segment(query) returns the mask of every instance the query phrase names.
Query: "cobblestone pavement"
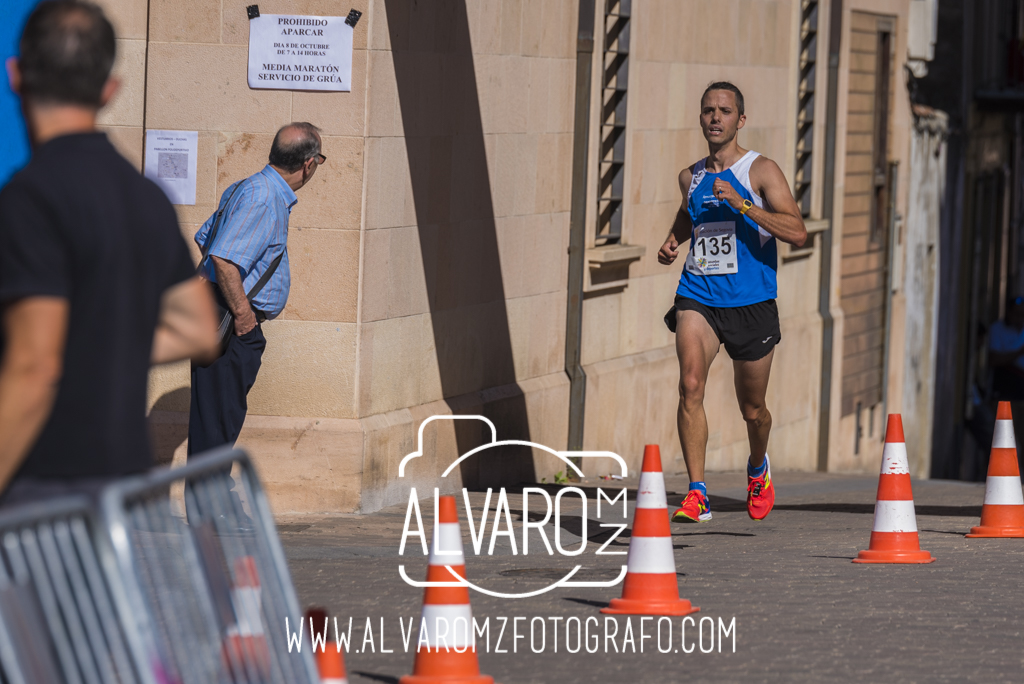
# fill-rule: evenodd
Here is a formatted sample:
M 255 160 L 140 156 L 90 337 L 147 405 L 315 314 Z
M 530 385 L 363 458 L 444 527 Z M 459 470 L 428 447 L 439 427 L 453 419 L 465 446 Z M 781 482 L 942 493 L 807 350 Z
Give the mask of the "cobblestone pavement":
M 1024 639 L 1022 635 L 1024 540 L 968 540 L 962 536 L 979 518 L 985 485 L 940 481 L 914 481 L 921 545 L 938 559 L 930 565 L 856 565 L 849 562 L 869 541 L 877 477 L 777 472 L 778 499 L 774 512 L 763 522 L 750 521 L 745 512 L 745 478 L 742 473 L 709 474 L 714 521 L 698 525 L 671 525 L 680 593 L 702 609 L 694 618 L 713 618 L 714 630 L 704 621 L 704 654 L 692 623 L 682 640 L 680 618 L 673 619 L 671 643 L 664 622 L 660 654 L 656 638 L 639 639 L 641 625 L 649 636 L 657 633 L 657 621 L 630 620 L 636 650 L 626 639 L 626 617 L 607 624 L 598 609 L 620 594 L 621 588 L 558 588 L 530 599 L 500 599 L 472 592 L 474 618 L 490 618 L 490 650 L 481 647 L 480 668 L 503 684 L 534 682 L 659 682 L 688 680 L 714 682 L 1024 682 Z M 371 515 L 281 519 L 279 527 L 301 603 L 325 605 L 344 630 L 352 617 L 352 650 L 346 658 L 350 683 L 391 682 L 411 672 L 417 632 L 405 651 L 401 634 L 419 615 L 422 590 L 404 584 L 397 572 L 402 562 L 413 580 L 424 578 L 425 561 L 414 538 L 403 560 L 397 554 L 407 507 L 400 505 Z M 465 518 L 461 519 L 470 581 L 497 591 L 521 593 L 545 587 L 580 563 L 580 579 L 614 579 L 625 556 L 594 556 L 596 527 L 590 527 L 587 553 L 577 558 L 541 555 L 532 545 L 529 556 L 513 556 L 500 540 L 493 556 L 473 555 Z M 566 620 L 575 615 L 600 637 L 596 653 L 566 651 Z M 580 511 L 564 506 L 562 545 L 567 549 L 580 542 Z M 669 507 L 675 508 L 686 489 L 685 477 L 667 477 Z M 509 496 L 513 518 L 520 526 L 521 495 Z M 546 627 L 543 653 L 531 652 L 531 627 L 539 650 L 541 623 Z M 509 618 L 501 644 L 495 643 L 501 618 Z M 484 494 L 472 493 L 473 510 L 479 514 Z M 719 632 L 735 618 L 735 639 Z M 424 520 L 429 527 L 434 506 L 424 501 Z M 608 548 L 626 549 L 625 535 Z M 567 645 L 576 648 L 575 623 Z M 366 632 L 367 617 L 372 625 L 372 648 Z M 611 483 L 591 480 L 582 484 L 592 487 Z M 523 638 L 512 639 L 514 626 Z

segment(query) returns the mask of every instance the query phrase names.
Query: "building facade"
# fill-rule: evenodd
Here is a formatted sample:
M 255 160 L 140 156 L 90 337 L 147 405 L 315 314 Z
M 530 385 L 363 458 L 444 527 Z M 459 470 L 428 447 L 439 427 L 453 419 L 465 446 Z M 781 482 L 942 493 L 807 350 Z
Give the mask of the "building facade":
M 947 48 L 938 54 L 928 74 L 914 81 L 915 101 L 950 112 L 949 161 L 940 218 L 942 252 L 948 256 L 942 261 L 937 384 L 942 388 L 935 400 L 933 477 L 984 480 L 994 425 L 995 372 L 988 355 L 988 332 L 991 324 L 1004 316 L 1007 297 L 1024 295 L 1024 205 L 1022 201 L 1024 128 L 1024 4 L 1018 0 L 983 0 L 972 3 L 941 2 L 938 18 L 939 39 Z
M 466 421 L 431 423 L 424 432 L 423 453 L 399 479 L 398 463 L 416 448 L 421 421 L 436 414 L 483 414 L 495 423 L 499 438 L 618 452 L 636 470 L 645 443 L 659 443 L 667 470 L 684 471 L 675 425 L 678 373 L 673 338 L 661 320 L 673 300 L 680 267 L 660 267 L 656 257 L 680 205 L 679 171 L 708 153 L 698 123 L 700 94 L 713 80 L 731 80 L 745 92 L 747 121 L 739 142 L 777 161 L 797 193 L 812 238 L 799 250 L 780 245 L 779 292 L 782 332 L 768 395 L 774 421 L 770 452 L 776 469 L 874 472 L 880 458 L 885 411 L 901 411 L 912 379 L 932 376 L 933 356 L 907 371 L 908 358 L 933 327 L 932 318 L 913 324 L 906 289 L 935 276 L 925 268 L 908 268 L 903 235 L 927 235 L 933 220 L 919 211 L 940 173 L 933 168 L 911 175 L 944 143 L 941 135 L 917 124 L 902 72 L 915 49 L 908 28 L 927 0 L 722 0 L 597 0 L 589 28 L 576 0 L 352 0 L 363 15 L 356 27 L 351 93 L 250 90 L 246 81 L 248 28 L 245 4 L 218 0 L 103 0 L 118 30 L 122 93 L 103 115 L 102 125 L 124 154 L 141 167 L 145 129 L 199 131 L 197 204 L 178 207 L 183 233 L 191 238 L 229 184 L 262 168 L 276 128 L 292 120 L 309 120 L 323 129 L 326 163 L 300 195 L 290 225 L 291 297 L 282 317 L 264 324 L 268 345 L 239 444 L 251 452 L 277 511 L 364 512 L 405 500 L 409 489 L 550 480 L 563 466 L 547 452 L 511 446 L 462 466 L 455 479 L 440 476 L 455 456 L 483 443 L 482 427 Z M 746 433 L 733 396 L 731 365 L 723 353 L 712 368 L 706 404 L 710 425 L 708 470 L 739 469 L 747 458 Z M 151 379 L 150 419 L 159 458 L 166 463 L 184 460 L 189 378 L 187 364 L 154 369 Z M 320 0 L 274 0 L 262 13 L 328 15 L 348 13 Z M 908 443 L 914 473 L 928 474 L 931 447 Z M 565 360 L 577 354 L 586 380 L 576 397 Z M 916 410 L 910 431 L 930 434 L 927 411 Z M 581 251 L 570 250 L 574 217 L 585 230 Z M 589 93 L 576 81 L 581 59 L 589 61 Z M 582 259 L 582 281 L 572 285 L 570 258 Z M 587 461 L 589 474 L 608 473 L 607 462 Z M 573 334 L 570 315 L 579 301 L 582 319 Z M 588 136 L 574 143 L 579 121 L 589 122 Z M 916 298 L 912 307 L 934 310 L 933 300 Z M 587 163 L 573 176 L 584 144 Z

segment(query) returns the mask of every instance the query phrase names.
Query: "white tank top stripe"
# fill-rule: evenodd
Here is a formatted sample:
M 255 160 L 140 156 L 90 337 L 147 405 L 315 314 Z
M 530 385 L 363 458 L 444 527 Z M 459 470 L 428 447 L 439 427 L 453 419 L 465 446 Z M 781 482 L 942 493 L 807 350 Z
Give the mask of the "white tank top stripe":
M 688 203 L 693 193 L 703 177 L 705 172 L 706 162 L 706 158 L 705 158 L 698 161 L 695 165 L 690 185 L 689 186 L 687 194 Z

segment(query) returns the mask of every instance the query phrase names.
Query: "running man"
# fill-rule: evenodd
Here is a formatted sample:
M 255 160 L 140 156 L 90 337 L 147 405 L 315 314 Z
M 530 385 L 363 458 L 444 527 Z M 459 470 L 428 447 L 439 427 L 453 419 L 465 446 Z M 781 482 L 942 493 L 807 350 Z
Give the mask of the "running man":
M 708 143 L 709 155 L 678 174 L 683 202 L 672 230 L 659 252 L 659 262 L 668 266 L 677 259 L 681 244 L 690 241 L 673 308 L 665 315 L 666 324 L 675 334 L 680 370 L 678 430 L 690 481 L 689 492 L 672 520 L 683 522 L 702 522 L 712 520 L 704 472 L 709 427 L 703 404 L 708 371 L 722 344 L 733 361 L 736 395 L 747 428 L 749 444 L 747 509 L 752 520 L 765 519 L 775 503 L 767 447 L 772 420 L 764 401 L 775 347 L 781 339 L 779 317 L 776 303 L 777 239 L 800 247 L 808 236 L 801 215 L 782 171 L 775 162 L 738 145 L 736 135 L 745 122 L 743 95 L 737 87 L 725 81 L 709 84 L 701 99 L 700 126 Z

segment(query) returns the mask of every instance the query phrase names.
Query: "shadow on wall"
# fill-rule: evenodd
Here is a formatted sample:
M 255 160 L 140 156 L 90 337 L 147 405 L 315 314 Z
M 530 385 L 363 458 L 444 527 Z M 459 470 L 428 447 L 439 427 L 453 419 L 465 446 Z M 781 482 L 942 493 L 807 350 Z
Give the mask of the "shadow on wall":
M 419 234 L 443 396 L 450 399 L 485 389 L 483 408 L 474 400 L 450 402 L 454 413 L 485 413 L 497 426 L 498 439 L 530 439 L 525 399 L 516 382 L 485 145 L 465 0 L 386 0 L 386 9 Z M 472 487 L 535 481 L 535 472 L 529 452 L 487 462 L 487 467 L 465 466 L 462 471 L 464 485 Z M 480 444 L 477 428 L 458 425 L 455 433 L 460 454 Z
M 155 465 L 162 466 L 171 464 L 176 449 L 187 439 L 190 398 L 190 387 L 182 387 L 166 393 L 157 399 L 150 412 L 150 416 L 158 412 L 162 413 L 161 429 L 158 431 L 150 430 L 151 443 Z

